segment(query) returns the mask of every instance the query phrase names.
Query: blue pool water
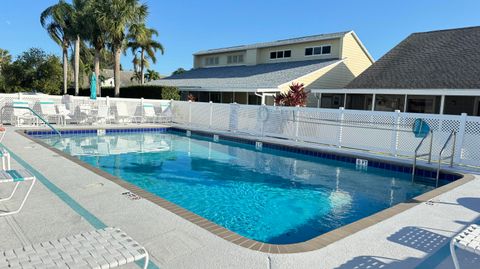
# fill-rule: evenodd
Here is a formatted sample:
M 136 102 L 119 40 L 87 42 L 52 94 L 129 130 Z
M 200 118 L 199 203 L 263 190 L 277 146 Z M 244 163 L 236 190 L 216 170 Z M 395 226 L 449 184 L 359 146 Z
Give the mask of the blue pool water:
M 211 138 L 185 136 L 173 133 L 134 133 L 108 134 L 104 136 L 88 135 L 65 136 L 60 139 L 51 137 L 41 138 L 47 143 L 91 165 L 123 179 L 248 238 L 264 242 L 279 244 L 302 242 L 367 216 L 428 191 L 434 187 L 412 182 L 409 174 L 368 167 L 368 171 L 358 170 L 353 164 L 265 148 L 259 152 L 254 146 L 225 141 L 213 142 Z

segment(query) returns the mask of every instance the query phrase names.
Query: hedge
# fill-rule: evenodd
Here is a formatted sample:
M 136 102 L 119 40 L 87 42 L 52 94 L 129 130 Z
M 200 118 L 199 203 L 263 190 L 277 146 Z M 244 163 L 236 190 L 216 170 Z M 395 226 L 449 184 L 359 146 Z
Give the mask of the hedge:
M 179 90 L 175 87 L 155 86 L 147 85 L 149 86 L 136 86 L 120 87 L 120 97 L 125 98 L 135 98 L 156 99 L 166 99 L 162 97 L 162 93 L 165 89 L 165 94 L 163 95 L 168 95 L 170 100 L 173 97 L 172 92 Z M 114 87 L 102 87 L 101 92 L 101 97 L 111 96 L 109 97 L 114 97 Z M 79 96 L 90 96 L 90 88 L 81 88 L 79 91 Z M 66 90 L 68 94 L 73 95 L 75 94 L 74 88 L 70 88 Z M 180 97 L 179 94 L 177 101 Z

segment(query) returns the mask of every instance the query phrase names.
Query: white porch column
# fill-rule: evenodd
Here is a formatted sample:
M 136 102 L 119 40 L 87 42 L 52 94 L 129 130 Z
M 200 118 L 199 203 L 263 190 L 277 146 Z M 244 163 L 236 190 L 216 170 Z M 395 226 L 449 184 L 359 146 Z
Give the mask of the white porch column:
M 444 114 L 445 97 L 445 96 L 446 95 L 442 95 L 441 98 L 440 109 L 439 114 Z
M 371 110 L 374 111 L 375 109 L 376 95 L 377 94 L 373 93 L 372 101 L 372 105 Z

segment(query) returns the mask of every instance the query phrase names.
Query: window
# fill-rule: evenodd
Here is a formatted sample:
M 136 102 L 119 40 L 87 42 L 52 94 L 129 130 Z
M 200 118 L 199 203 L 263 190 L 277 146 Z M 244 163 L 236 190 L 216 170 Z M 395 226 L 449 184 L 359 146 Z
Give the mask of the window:
M 230 64 L 243 63 L 243 55 L 229 55 L 227 58 L 227 63 Z
M 331 52 L 331 45 L 323 45 L 325 46 L 321 46 L 305 48 L 305 56 L 323 55 L 330 54 Z
M 291 57 L 291 50 L 284 50 L 280 51 L 276 51 L 270 52 L 270 59 L 274 59 L 289 58 Z
M 208 66 L 218 65 L 219 63 L 219 58 L 218 56 L 216 57 L 209 57 L 205 58 L 205 65 Z

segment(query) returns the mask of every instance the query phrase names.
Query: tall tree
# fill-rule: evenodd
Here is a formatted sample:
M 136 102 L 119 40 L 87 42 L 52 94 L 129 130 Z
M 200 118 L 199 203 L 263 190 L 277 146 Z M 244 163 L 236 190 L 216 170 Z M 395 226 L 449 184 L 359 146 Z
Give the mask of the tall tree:
M 135 65 L 135 61 L 138 61 L 139 67 L 140 77 L 141 81 L 140 82 L 142 86 L 145 82 L 145 68 L 149 68 L 149 59 L 154 63 L 156 63 L 156 52 L 160 51 L 162 55 L 164 52 L 164 48 L 162 44 L 158 42 L 153 39 L 154 36 L 158 36 L 158 32 L 154 29 L 150 28 L 147 28 L 145 24 L 141 23 L 142 24 L 134 24 L 130 26 L 128 36 L 127 35 L 128 41 L 127 45 L 131 50 L 134 55 L 134 67 Z M 139 60 L 137 57 L 137 53 L 141 54 L 140 55 Z
M 72 18 L 73 10 L 72 6 L 64 1 L 65 0 L 61 0 L 56 4 L 51 6 L 46 9 L 41 13 L 40 20 L 42 27 L 46 29 L 51 38 L 60 46 L 62 50 L 63 74 L 63 93 L 66 94 L 68 85 L 68 50 L 71 40 L 71 36 L 69 30 L 73 24 Z
M 114 72 L 115 96 L 119 97 L 120 87 L 120 65 L 121 55 L 126 37 L 126 29 L 135 24 L 142 23 L 145 19 L 148 13 L 148 9 L 147 5 L 141 3 L 137 0 L 97 0 L 93 5 L 93 13 L 97 19 L 100 30 L 105 34 L 114 54 Z
M 154 70 L 150 69 L 148 69 L 146 74 L 145 77 L 148 82 L 155 80 L 159 80 L 161 77 L 159 73 Z
M 95 51 L 94 52 L 93 68 L 97 79 L 97 96 L 101 96 L 101 89 L 100 84 L 101 82 L 99 78 L 100 76 L 100 65 L 102 58 L 106 58 L 102 55 L 106 46 L 106 36 L 100 27 L 94 11 L 96 0 L 87 0 L 83 19 L 84 23 L 84 28 L 86 35 L 86 39 L 93 47 Z
M 2 67 L 3 66 L 10 63 L 12 59 L 12 58 L 8 50 L 2 49 L 0 47 L 0 73 L 1 75 Z

